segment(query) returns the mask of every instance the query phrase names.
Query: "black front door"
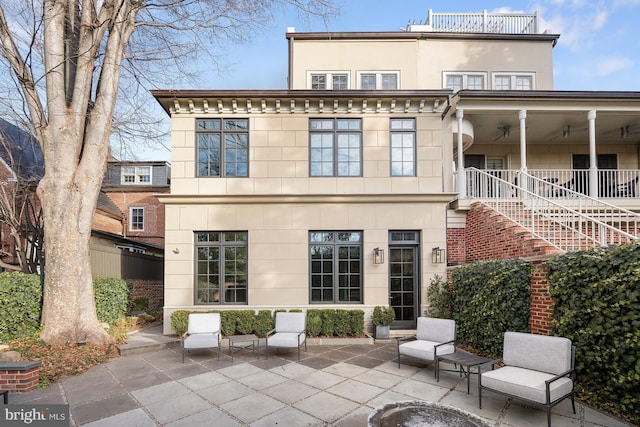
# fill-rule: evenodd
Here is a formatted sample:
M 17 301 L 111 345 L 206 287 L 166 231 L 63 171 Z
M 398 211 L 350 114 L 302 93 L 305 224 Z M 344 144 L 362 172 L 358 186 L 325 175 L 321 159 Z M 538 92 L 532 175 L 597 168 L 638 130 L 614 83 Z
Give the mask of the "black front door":
M 418 239 L 419 233 L 414 231 L 399 231 L 390 233 L 389 260 L 389 288 L 390 306 L 395 310 L 396 318 L 392 328 L 403 329 L 412 329 L 416 327 L 416 320 L 419 315 L 419 303 L 420 299 L 419 292 L 420 287 L 419 272 L 419 252 Z

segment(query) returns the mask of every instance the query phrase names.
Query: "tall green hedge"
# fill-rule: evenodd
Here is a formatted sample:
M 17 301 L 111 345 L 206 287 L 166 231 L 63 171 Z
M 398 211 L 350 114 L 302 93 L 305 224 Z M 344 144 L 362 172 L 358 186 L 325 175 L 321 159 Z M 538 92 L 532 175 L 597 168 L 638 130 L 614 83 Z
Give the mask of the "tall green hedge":
M 32 334 L 38 331 L 40 327 L 40 318 L 42 302 L 42 290 L 41 277 L 37 275 L 29 275 L 21 273 L 6 273 L 0 273 L 0 305 L 3 310 L 0 320 L 0 340 L 10 340 L 28 334 Z M 115 324 L 118 318 L 126 317 L 130 294 L 130 286 L 125 280 L 101 277 L 94 280 L 94 290 L 97 316 L 100 321 Z
M 476 351 L 494 357 L 502 356 L 504 331 L 529 332 L 530 300 L 531 289 L 530 284 L 531 271 L 530 264 L 520 259 L 511 260 L 480 262 L 465 265 L 455 269 L 451 275 L 454 289 L 454 300 L 453 317 L 456 321 L 458 342 L 468 345 Z
M 628 416 L 636 425 L 640 423 L 640 244 L 634 243 L 565 254 L 548 261 L 551 296 L 554 302 L 552 333 L 569 338 L 576 347 L 576 369 L 581 397 L 606 410 Z
M 126 317 L 129 304 L 130 294 L 130 286 L 126 281 L 122 279 L 103 277 L 99 277 L 94 280 L 94 295 L 98 320 L 102 322 L 106 322 L 112 325 L 116 323 L 117 319 Z
M 42 286 L 40 276 L 20 273 L 8 273 L 4 272 L 0 274 L 0 307 L 2 307 L 2 314 L 0 317 L 0 341 L 7 341 L 24 335 L 37 333 L 39 326 L 42 297 Z

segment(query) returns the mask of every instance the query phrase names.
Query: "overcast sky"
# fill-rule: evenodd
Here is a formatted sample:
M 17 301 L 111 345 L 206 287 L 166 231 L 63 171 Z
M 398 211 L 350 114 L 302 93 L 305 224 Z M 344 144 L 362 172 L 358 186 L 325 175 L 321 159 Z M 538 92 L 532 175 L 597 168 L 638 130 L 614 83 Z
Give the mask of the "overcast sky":
M 561 36 L 553 51 L 554 59 L 554 86 L 556 90 L 605 90 L 640 91 L 640 37 L 637 32 L 640 19 L 640 0 L 561 0 L 461 2 L 424 0 L 340 0 L 342 5 L 340 16 L 328 22 L 304 22 L 292 11 L 276 15 L 271 29 L 255 35 L 253 40 L 244 44 L 229 46 L 223 61 L 229 69 L 222 73 L 201 71 L 202 79 L 196 83 L 176 82 L 175 86 L 161 89 L 285 89 L 287 85 L 287 42 L 285 36 L 288 27 L 295 27 L 297 32 L 318 31 L 396 31 L 412 22 L 424 22 L 430 8 L 437 13 L 454 12 L 503 12 L 514 11 L 528 13 L 537 12 L 541 23 L 539 28 Z M 141 154 L 139 160 L 170 160 L 167 149 L 160 148 Z M 478 5 L 476 10 L 469 5 Z

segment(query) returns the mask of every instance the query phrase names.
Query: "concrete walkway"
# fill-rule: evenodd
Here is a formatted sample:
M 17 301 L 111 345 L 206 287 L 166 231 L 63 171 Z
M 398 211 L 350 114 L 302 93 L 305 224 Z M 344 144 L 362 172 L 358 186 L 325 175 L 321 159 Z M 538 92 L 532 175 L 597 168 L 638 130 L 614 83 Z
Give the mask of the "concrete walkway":
M 398 369 L 395 340 L 370 344 L 328 345 L 310 345 L 298 364 L 295 351 L 271 351 L 267 360 L 263 355 L 245 349 L 235 353 L 233 364 L 226 345 L 218 362 L 214 351 L 191 352 L 183 365 L 179 347 L 172 346 L 176 342 L 159 337 L 154 343 L 153 330 L 131 338 L 131 343 L 147 340 L 150 352 L 141 344 L 129 355 L 113 359 L 106 364 L 95 366 L 83 374 L 58 381 L 46 389 L 39 389 L 29 393 L 10 395 L 9 404 L 43 404 L 66 403 L 70 405 L 71 425 L 97 427 L 196 426 L 366 426 L 368 416 L 374 408 L 394 401 L 421 400 L 436 402 L 456 407 L 480 416 L 494 426 L 546 426 L 546 413 L 538 408 L 531 408 L 496 394 L 483 393 L 483 409 L 479 410 L 475 377 L 471 383 L 471 394 L 466 393 L 466 379 L 453 372 L 441 372 L 440 382 L 436 382 L 432 365 L 404 364 Z M 577 415 L 572 413 L 570 401 L 566 400 L 553 410 L 552 420 L 553 426 L 615 427 L 627 425 L 576 402 Z M 162 341 L 164 345 L 156 346 L 157 341 Z

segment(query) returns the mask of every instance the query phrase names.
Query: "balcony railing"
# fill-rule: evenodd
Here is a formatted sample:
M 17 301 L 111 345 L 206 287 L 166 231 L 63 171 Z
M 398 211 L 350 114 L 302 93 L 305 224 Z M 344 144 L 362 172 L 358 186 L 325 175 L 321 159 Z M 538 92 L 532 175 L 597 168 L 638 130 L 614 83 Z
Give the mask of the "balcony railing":
M 479 201 L 527 229 L 534 235 L 548 242 L 562 251 L 569 251 L 623 243 L 636 240 L 640 224 L 640 215 L 613 205 L 601 200 L 592 198 L 568 188 L 518 171 L 485 171 L 469 168 L 465 172 L 467 195 L 471 198 Z
M 585 195 L 590 195 L 589 170 L 578 170 L 527 170 L 528 175 L 536 179 L 527 182 L 527 189 L 541 196 L 551 198 L 560 198 L 569 197 L 573 192 Z M 598 198 L 612 198 L 631 199 L 640 198 L 640 170 L 599 170 L 597 174 Z M 517 170 L 488 170 L 484 172 L 520 186 L 519 176 L 521 172 Z M 467 195 L 479 196 L 487 191 L 482 182 L 475 182 L 467 180 Z
M 480 13 L 435 13 L 430 9 L 425 23 L 410 24 L 407 29 L 409 31 L 423 31 L 444 32 L 467 33 L 487 33 L 510 34 L 539 34 L 537 13 L 530 14 L 516 13 L 489 13 L 485 10 Z

